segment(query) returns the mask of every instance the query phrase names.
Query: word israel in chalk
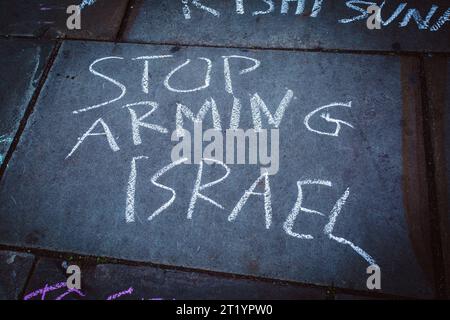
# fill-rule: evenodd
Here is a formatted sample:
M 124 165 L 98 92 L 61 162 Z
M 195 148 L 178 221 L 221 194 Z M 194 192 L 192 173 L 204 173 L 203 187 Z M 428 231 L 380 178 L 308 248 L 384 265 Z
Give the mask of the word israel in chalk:
M 314 214 L 324 219 L 323 233 L 331 240 L 349 246 L 358 254 L 371 265 L 376 264 L 375 260 L 366 252 L 361 248 L 350 241 L 341 237 L 335 235 L 333 232 L 337 219 L 350 195 L 350 188 L 348 187 L 339 199 L 337 199 L 328 215 L 325 213 L 309 208 L 303 207 L 303 190 L 309 186 L 316 186 L 333 187 L 333 182 L 326 180 L 315 179 L 297 181 L 298 195 L 291 211 L 287 216 L 283 226 L 284 231 L 292 237 L 304 240 L 313 240 L 315 235 L 299 233 L 294 231 L 294 225 L 300 213 L 305 214 Z M 232 171 L 225 163 L 214 159 L 209 159 L 203 158 L 198 167 L 191 198 L 188 205 L 188 209 L 186 215 L 186 219 L 193 219 L 195 210 L 198 200 L 202 200 L 224 211 L 225 209 L 224 205 L 207 196 L 201 192 L 225 181 Z M 272 224 L 272 200 L 270 179 L 268 173 L 266 172 L 257 177 L 253 184 L 243 192 L 242 196 L 229 213 L 227 221 L 232 222 L 238 220 L 238 216 L 245 210 L 245 206 L 249 198 L 252 196 L 260 197 L 263 201 L 264 205 L 264 217 L 266 229 L 270 229 Z M 152 221 L 173 204 L 177 196 L 176 190 L 169 186 L 161 184 L 158 180 L 169 171 L 185 164 L 186 158 L 168 164 L 159 170 L 151 177 L 150 181 L 155 187 L 170 193 L 171 198 L 154 211 L 148 215 L 147 220 Z M 150 157 L 144 156 L 139 156 L 132 159 L 127 191 L 125 217 L 127 223 L 136 222 L 135 204 L 136 183 L 138 175 L 137 162 L 150 161 Z M 203 177 L 204 165 L 216 164 L 208 170 L 214 169 L 223 171 L 223 175 L 216 180 L 205 183 Z M 258 193 L 255 189 L 262 184 L 264 185 L 264 191 Z
M 345 6 L 349 9 L 356 11 L 358 15 L 351 17 L 338 19 L 338 23 L 345 24 L 363 20 L 365 21 L 371 16 L 367 9 L 371 6 L 376 6 L 380 9 L 378 13 L 381 24 L 385 27 L 397 20 L 398 26 L 402 28 L 408 26 L 413 20 L 419 30 L 423 30 L 438 31 L 446 23 L 450 20 L 450 8 L 440 8 L 438 5 L 430 4 L 430 9 L 425 12 L 421 12 L 418 8 L 410 7 L 407 2 L 401 2 L 393 12 L 383 12 L 386 1 L 368 1 L 353 0 L 345 2 Z M 272 0 L 260 0 L 261 5 L 261 9 L 247 13 L 254 16 L 273 14 L 279 11 L 281 15 L 285 15 L 290 14 L 306 16 L 313 18 L 319 17 L 320 13 L 326 5 L 326 0 L 282 0 L 278 1 Z M 185 19 L 192 19 L 192 9 L 196 9 L 218 18 L 221 16 L 221 11 L 206 5 L 201 0 L 181 0 L 182 10 Z M 235 0 L 233 5 L 236 14 L 241 15 L 247 14 L 245 3 L 248 1 L 242 0 Z M 381 20 L 381 13 L 386 14 L 386 20 Z
M 262 222 L 267 230 L 271 229 L 273 212 L 270 176 L 268 170 L 262 170 L 255 175 L 254 181 L 246 190 L 242 190 L 242 196 L 231 206 L 205 195 L 205 190 L 210 188 L 209 195 L 213 192 L 215 186 L 226 183 L 228 176 L 233 173 L 222 157 L 205 157 L 199 152 L 195 165 L 187 166 L 190 157 L 178 158 L 156 170 L 149 180 L 155 192 L 160 192 L 162 200 L 152 212 L 136 213 L 135 202 L 136 188 L 140 170 L 143 165 L 153 167 L 151 155 L 142 155 L 131 157 L 128 182 L 126 186 L 125 219 L 126 223 L 133 223 L 145 213 L 147 222 L 158 223 L 177 198 L 177 189 L 160 182 L 161 178 L 169 172 L 184 168 L 197 170 L 190 199 L 186 203 L 186 219 L 194 219 L 197 207 L 202 200 L 208 206 L 228 211 L 228 217 L 224 219 L 231 223 L 237 223 L 246 211 L 247 201 L 252 197 L 260 198 L 264 205 Z M 165 135 L 170 145 L 169 131 L 175 132 L 172 136 L 181 137 L 186 135 L 184 122 L 187 118 L 196 125 L 202 124 L 207 114 L 211 114 L 213 130 L 222 131 L 223 118 L 213 97 L 207 98 L 196 115 L 183 102 L 177 102 L 174 111 L 174 124 L 172 128 L 167 128 L 157 123 L 148 122 L 151 114 L 158 112 L 159 104 L 154 101 L 140 101 L 123 105 L 119 102 L 127 94 L 127 87 L 111 75 L 98 72 L 99 64 L 114 66 L 111 70 L 120 70 L 125 57 L 113 56 L 96 59 L 89 67 L 91 74 L 118 88 L 117 96 L 106 101 L 74 110 L 74 115 L 102 108 L 111 108 L 115 105 L 120 107 L 116 110 L 128 113 L 133 146 L 151 142 L 149 134 Z M 278 129 L 288 108 L 295 100 L 294 92 L 287 88 L 274 114 L 258 93 L 250 94 L 249 108 L 244 108 L 241 100 L 234 96 L 233 79 L 244 76 L 251 72 L 256 72 L 261 65 L 261 61 L 252 57 L 232 55 L 220 57 L 220 71 L 224 78 L 224 90 L 232 99 L 231 113 L 229 117 L 229 129 L 233 131 L 239 130 L 241 112 L 249 112 L 252 117 L 254 131 L 259 133 L 267 129 Z M 338 192 L 341 196 L 329 204 L 329 212 L 323 212 L 305 206 L 303 202 L 303 191 L 308 188 L 319 189 L 336 187 L 331 181 L 320 177 L 297 181 L 296 192 L 297 198 L 290 212 L 279 212 L 286 217 L 281 230 L 294 239 L 305 241 L 316 240 L 317 234 L 296 231 L 295 224 L 303 214 L 313 215 L 322 222 L 322 233 L 327 239 L 349 247 L 370 265 L 375 264 L 375 259 L 363 249 L 349 240 L 335 234 L 334 228 L 347 200 L 350 196 L 350 186 Z M 343 130 L 354 130 L 354 125 L 347 121 L 341 120 L 331 114 L 341 110 L 348 110 L 352 108 L 352 101 L 336 102 L 305 111 L 303 122 L 307 134 L 327 139 L 341 139 Z M 189 82 L 189 87 L 175 87 L 174 83 L 179 71 L 191 65 L 192 59 L 187 59 L 168 70 L 163 82 L 165 88 L 181 97 L 187 93 L 198 92 L 208 89 L 213 84 L 211 75 L 217 68 L 217 63 L 206 57 L 197 57 L 196 61 L 201 62 L 203 67 L 194 71 L 203 76 L 198 83 Z M 120 152 L 121 148 L 114 137 L 114 129 L 101 117 L 93 122 L 85 132 L 81 134 L 75 144 L 67 155 L 65 159 L 88 154 L 84 146 L 86 140 L 101 137 L 113 152 Z M 143 65 L 143 72 L 138 87 L 144 93 L 148 93 L 153 85 L 149 81 L 150 62 L 155 63 L 161 60 L 174 60 L 173 55 L 158 55 L 154 56 L 140 56 L 130 60 Z M 220 177 L 213 181 L 205 181 L 204 173 L 215 169 Z M 247 67 L 232 73 L 231 64 L 237 62 L 246 63 Z M 328 123 L 324 130 L 318 123 Z

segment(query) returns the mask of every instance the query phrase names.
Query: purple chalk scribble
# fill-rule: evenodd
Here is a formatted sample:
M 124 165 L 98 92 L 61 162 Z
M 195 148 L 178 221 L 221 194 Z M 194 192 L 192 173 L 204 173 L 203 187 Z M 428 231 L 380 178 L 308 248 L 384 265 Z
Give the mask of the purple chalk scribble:
M 115 294 L 111 295 L 106 299 L 108 300 L 114 300 L 124 295 L 131 294 L 134 290 L 131 286 L 130 288 L 124 291 L 119 292 Z
M 45 300 L 47 293 L 63 288 L 67 288 L 66 282 L 60 282 L 50 285 L 46 284 L 43 288 L 38 289 L 28 294 L 24 298 L 24 300 L 29 300 L 36 297 L 40 296 L 40 300 Z M 121 297 L 127 295 L 131 295 L 135 291 L 133 287 L 131 287 L 125 290 L 109 295 L 106 300 L 115 300 Z M 85 294 L 79 290 L 75 289 L 68 289 L 64 293 L 58 296 L 55 300 L 61 300 L 71 293 L 75 293 L 82 297 L 86 297 L 86 294 Z M 156 301 L 165 300 L 164 298 L 156 297 L 148 299 L 141 298 L 141 300 L 151 300 Z
M 24 300 L 29 300 L 39 295 L 41 295 L 41 300 L 45 300 L 46 294 L 53 291 L 63 288 L 67 288 L 67 286 L 66 282 L 60 282 L 55 284 L 51 285 L 46 284 L 43 288 L 38 289 L 28 294 L 24 297 Z M 66 292 L 56 298 L 55 300 L 60 300 L 69 294 L 73 292 L 77 293 L 80 296 L 84 297 L 85 295 L 80 291 L 76 289 L 68 289 Z

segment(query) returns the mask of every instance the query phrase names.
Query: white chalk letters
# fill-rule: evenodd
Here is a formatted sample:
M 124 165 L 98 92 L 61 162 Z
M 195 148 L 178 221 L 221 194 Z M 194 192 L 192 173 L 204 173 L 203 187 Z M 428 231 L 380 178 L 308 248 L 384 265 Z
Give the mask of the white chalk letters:
M 330 201 L 328 210 L 319 210 L 305 200 L 304 193 L 314 188 L 333 190 L 339 188 L 330 181 L 322 179 L 304 179 L 296 182 L 297 198 L 288 212 L 277 212 L 277 208 L 273 206 L 272 185 L 278 170 L 279 137 L 286 114 L 291 113 L 292 117 L 302 117 L 294 128 L 315 139 L 344 139 L 346 133 L 355 128 L 354 121 L 341 120 L 351 117 L 352 101 L 331 103 L 319 107 L 304 105 L 295 95 L 293 90 L 286 88 L 272 92 L 247 92 L 247 99 L 242 99 L 242 89 L 237 85 L 249 79 L 264 67 L 259 59 L 245 55 L 231 55 L 211 57 L 185 57 L 179 62 L 174 55 L 158 54 L 127 59 L 117 56 L 110 56 L 97 59 L 90 64 L 89 71 L 97 81 L 102 81 L 111 97 L 102 102 L 76 109 L 73 113 L 75 118 L 82 118 L 89 114 L 95 119 L 87 130 L 81 133 L 65 159 L 69 162 L 76 163 L 75 158 L 86 156 L 89 146 L 121 154 L 131 146 L 136 150 L 151 144 L 156 135 L 167 142 L 180 141 L 167 156 L 171 156 L 172 163 L 168 161 L 148 179 L 140 178 L 141 169 L 146 172 L 155 166 L 153 154 L 132 156 L 128 165 L 124 217 L 126 223 L 157 223 L 166 217 L 175 201 L 186 200 L 186 219 L 195 221 L 204 208 L 225 212 L 223 220 L 229 223 L 245 223 L 249 220 L 262 221 L 253 224 L 269 230 L 278 226 L 288 238 L 303 241 L 318 241 L 317 233 L 309 231 L 301 223 L 307 215 L 321 221 L 320 236 L 352 250 L 371 265 L 375 264 L 374 258 L 354 243 L 335 234 L 334 229 L 337 219 L 350 195 L 349 186 L 336 201 Z M 219 192 L 226 187 L 232 173 L 230 166 L 237 164 L 253 164 L 259 171 L 230 206 L 229 199 Z M 135 87 L 128 90 L 126 86 L 111 75 L 118 65 L 138 68 Z M 191 170 L 196 169 L 189 200 L 177 199 L 181 178 L 185 183 L 186 175 L 179 170 Z M 303 12 L 305 2 L 283 0 L 282 13 L 286 14 L 295 7 L 295 13 Z M 156 90 L 181 99 L 171 99 L 171 105 L 162 105 L 150 99 Z M 186 14 L 190 13 L 191 5 L 215 16 L 215 10 L 205 6 L 199 1 L 183 1 Z M 209 88 L 215 85 L 230 99 L 225 103 L 207 94 Z M 143 208 L 140 200 L 144 192 L 150 192 L 162 201 L 152 201 L 151 208 Z M 194 143 L 194 161 L 191 160 L 190 132 L 186 129 L 194 127 L 194 142 L 199 138 L 201 147 Z M 162 110 L 173 119 L 173 126 L 159 123 Z M 145 98 L 125 102 L 127 92 L 139 93 Z M 194 95 L 200 97 L 197 104 L 183 102 L 182 97 Z M 152 64 L 158 64 L 159 80 L 149 76 Z M 245 1 L 236 1 L 238 13 L 245 14 Z M 118 112 L 126 115 L 119 128 L 115 127 Z M 250 128 L 246 131 L 240 127 L 243 112 Z M 128 136 L 119 138 L 119 130 L 124 128 L 130 128 Z M 249 210 L 255 202 L 262 204 L 261 211 Z M 268 128 L 271 134 L 270 155 L 267 140 Z M 202 125 L 209 123 L 212 129 L 203 131 Z M 247 145 L 251 146 L 248 154 L 249 162 L 245 162 Z M 320 9 L 321 1 L 315 1 L 317 13 Z M 128 142 L 127 148 L 120 149 L 118 142 L 122 144 Z M 223 111 L 227 107 L 230 113 L 226 119 Z M 229 128 L 224 128 L 224 119 L 229 120 Z M 203 151 L 202 141 L 210 142 Z M 211 170 L 215 170 L 213 179 L 209 178 Z M 284 215 L 282 224 L 277 215 Z M 223 151 L 224 141 L 226 148 L 226 158 Z M 271 8 L 272 1 L 264 1 Z M 161 74 L 161 66 L 168 68 Z M 118 92 L 110 94 L 111 87 Z

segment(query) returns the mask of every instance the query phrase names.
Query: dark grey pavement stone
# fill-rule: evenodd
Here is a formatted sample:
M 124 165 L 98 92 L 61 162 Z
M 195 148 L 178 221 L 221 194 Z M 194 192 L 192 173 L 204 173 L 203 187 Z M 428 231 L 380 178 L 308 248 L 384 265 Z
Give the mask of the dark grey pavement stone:
M 18 128 L 27 106 L 33 94 L 45 66 L 46 62 L 50 55 L 52 44 L 48 42 L 25 41 L 19 40 L 0 40 L 0 55 L 2 58 L 2 62 L 0 66 L 0 99 L 1 103 L 0 108 L 0 165 L 1 165 Z
M 34 256 L 30 254 L 10 251 L 0 251 L 0 300 L 14 300 L 18 299 L 24 288 L 33 264 Z
M 450 63 L 448 59 L 447 62 L 447 75 L 448 73 L 447 80 L 447 93 L 445 111 L 446 120 L 445 121 L 446 125 L 445 134 L 445 139 L 446 137 L 445 143 L 446 149 L 445 147 L 446 153 L 447 167 L 447 177 L 448 185 L 447 183 L 448 188 L 447 193 L 448 191 L 448 199 L 449 199 L 448 203 L 450 204 Z M 449 213 L 449 221 L 450 219 L 450 211 Z
M 450 186 L 450 62 L 448 58 L 447 60 L 447 78 L 446 89 L 447 97 L 446 95 L 445 114 L 445 122 L 446 126 L 445 131 L 445 148 L 447 163 L 447 167 L 448 186 Z M 449 204 L 450 202 L 450 188 L 448 189 L 449 195 Z
M 435 214 L 438 215 L 435 219 L 440 222 L 435 228 L 441 237 L 444 265 L 442 272 L 446 275 L 440 279 L 441 283 L 445 277 L 447 281 L 447 296 L 450 297 L 450 187 L 450 84 L 450 66 L 449 59 L 445 57 L 435 56 L 430 56 L 425 59 L 424 65 L 426 78 L 428 105 L 428 116 L 427 123 L 429 123 L 430 136 L 433 155 L 434 185 L 434 200 L 437 202 L 436 207 Z
M 358 300 L 358 301 L 362 300 L 366 301 L 367 300 L 389 300 L 394 299 L 389 297 L 383 296 L 384 297 L 376 296 L 372 295 L 372 296 L 367 295 L 363 295 L 344 293 L 336 293 L 334 297 L 335 300 Z
M 370 255 L 382 269 L 382 292 L 415 296 L 430 296 L 431 290 L 419 266 L 408 236 L 402 188 L 402 94 L 399 57 L 203 48 L 185 48 L 162 46 L 72 42 L 63 43 L 33 114 L 0 184 L 0 243 L 127 259 L 323 285 L 366 290 L 366 269 L 370 260 L 360 249 Z M 270 228 L 266 229 L 264 202 L 261 196 L 251 196 L 233 222 L 227 219 L 239 200 L 261 173 L 257 165 L 229 165 L 231 171 L 227 179 L 201 192 L 223 206 L 223 210 L 202 199 L 198 199 L 191 219 L 186 219 L 199 165 L 178 165 L 155 180 L 166 188 L 151 183 L 151 177 L 171 162 L 170 133 L 175 129 L 176 105 L 181 103 L 196 112 L 210 96 L 216 101 L 224 130 L 229 126 L 233 98 L 225 89 L 223 55 L 239 55 L 259 59 L 262 63 L 256 70 L 240 75 L 239 71 L 253 64 L 236 58 L 230 60 L 234 94 L 242 103 L 239 128 L 253 128 L 249 95 L 259 94 L 272 114 L 290 89 L 294 95 L 280 124 L 280 171 L 270 178 L 272 217 Z M 134 146 L 129 111 L 123 105 L 155 100 L 160 106 L 146 121 L 167 128 L 169 133 L 163 134 L 149 128 L 140 128 L 142 144 Z M 315 239 L 300 239 L 287 234 L 283 227 L 298 197 L 297 180 L 329 180 L 332 186 L 304 185 L 302 208 L 319 211 L 322 215 L 300 211 L 291 231 L 308 235 Z M 187 93 L 171 92 L 163 84 L 165 76 L 189 58 L 194 69 L 182 70 L 169 79 L 169 85 L 180 89 L 192 88 L 202 84 L 206 58 L 211 60 L 212 68 L 210 86 L 203 90 Z M 317 114 L 310 119 L 310 130 L 331 133 L 337 128 L 332 118 L 349 122 L 354 128 L 343 125 L 337 137 L 310 132 L 304 124 L 306 116 L 318 108 L 337 102 L 351 104 L 352 108 L 330 107 L 322 119 Z M 101 116 L 120 150 L 113 152 L 104 136 L 90 136 L 72 153 L 78 140 Z M 134 222 L 126 223 L 127 192 L 130 182 L 132 158 L 142 156 L 136 163 Z M 144 62 L 131 59 L 142 56 L 174 55 L 170 58 L 150 61 L 149 92 L 144 94 L 141 86 Z M 213 182 L 223 176 L 225 170 L 217 164 L 205 166 L 201 183 Z M 329 225 L 343 195 L 348 197 L 330 234 L 323 231 Z M 151 221 L 147 218 L 173 197 L 169 187 L 177 193 L 173 203 Z M 75 112 L 116 98 L 126 92 L 120 100 L 85 112 Z M 140 117 L 148 106 L 137 105 L 133 107 Z M 209 112 L 204 123 L 204 128 L 212 126 Z M 262 126 L 270 129 L 266 117 L 262 113 Z M 186 119 L 185 128 L 192 130 L 192 122 Z M 96 134 L 103 130 L 97 121 Z M 254 190 L 261 193 L 263 183 Z
M 447 58 L 447 71 L 446 82 L 445 87 L 446 95 L 443 106 L 445 118 L 444 140 L 443 141 L 445 153 L 446 181 L 447 200 L 445 201 L 446 205 L 447 212 L 446 216 L 447 218 L 446 222 L 447 228 L 443 228 L 443 240 L 444 259 L 446 259 L 446 263 L 447 289 L 447 298 L 450 298 L 450 62 Z
M 317 49 L 369 50 L 394 51 L 434 51 L 450 52 L 449 40 L 450 34 L 449 22 L 450 14 L 449 2 L 445 0 L 424 1 L 420 0 L 399 1 L 387 1 L 381 12 L 382 21 L 390 23 L 378 30 L 368 30 L 367 19 L 362 13 L 368 7 L 367 2 L 381 5 L 382 1 L 356 1 L 334 0 L 316 1 L 312 0 L 298 1 L 288 1 L 289 5 L 286 13 L 282 15 L 282 0 L 254 1 L 243 0 L 243 11 L 236 4 L 240 1 L 224 1 L 218 0 L 200 1 L 203 5 L 215 10 L 213 14 L 194 5 L 191 0 L 187 0 L 190 15 L 185 14 L 186 10 L 182 1 L 156 0 L 137 0 L 132 11 L 125 35 L 126 40 L 163 43 L 215 45 L 224 46 Z M 254 15 L 255 12 L 263 12 L 271 7 L 267 3 L 274 3 L 272 14 Z M 313 10 L 315 2 L 322 2 L 321 10 Z M 304 3 L 304 10 L 299 10 L 296 15 L 297 3 Z M 432 14 L 428 24 L 422 22 L 429 13 Z M 343 23 L 356 17 L 364 17 L 351 22 Z M 401 22 L 408 22 L 405 27 L 401 27 Z M 414 17 L 420 21 L 420 29 Z M 318 16 L 312 18 L 313 12 Z
M 45 294 L 46 299 L 55 299 L 69 290 L 64 284 L 67 278 L 64 267 L 75 264 L 80 266 L 81 274 L 81 294 L 72 291 L 64 299 L 96 299 L 105 300 L 109 298 L 142 300 L 140 299 L 162 299 L 166 300 L 197 299 L 205 300 L 210 299 L 325 299 L 325 290 L 318 288 L 303 287 L 298 285 L 274 283 L 257 280 L 241 279 L 211 275 L 201 273 L 162 269 L 143 266 L 133 266 L 110 264 L 104 264 L 94 265 L 75 262 L 65 262 L 58 260 L 44 258 L 39 260 L 27 288 L 25 297 L 30 300 L 42 298 L 42 293 L 36 294 L 41 289 L 53 286 L 59 288 Z M 113 295 L 123 292 L 127 293 L 118 297 Z
M 447 228 L 443 230 L 444 236 L 443 238 L 445 242 L 443 245 L 444 257 L 446 260 L 447 291 L 447 298 L 450 298 L 450 59 L 447 59 L 447 71 L 446 82 L 445 87 L 446 95 L 443 106 L 445 118 L 445 122 L 444 139 L 443 141 L 445 153 L 445 160 L 447 183 L 446 182 L 447 200 L 443 202 L 445 202 L 447 211 L 447 220 L 446 222 Z
M 126 9 L 127 0 L 96 0 L 94 4 L 85 6 L 81 11 L 81 29 L 77 30 L 69 30 L 66 23 L 70 15 L 67 12 L 67 6 L 79 4 L 90 1 L 74 0 L 47 0 L 39 1 L 17 0 L 2 0 L 0 3 L 0 34 L 7 36 L 58 37 L 67 36 L 73 38 L 114 40 L 119 29 Z

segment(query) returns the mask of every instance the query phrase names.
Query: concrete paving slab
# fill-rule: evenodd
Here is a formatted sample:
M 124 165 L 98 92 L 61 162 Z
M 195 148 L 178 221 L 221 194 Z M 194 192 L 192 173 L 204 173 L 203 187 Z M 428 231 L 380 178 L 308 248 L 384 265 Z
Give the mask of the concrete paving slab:
M 64 37 L 90 39 L 114 40 L 118 31 L 126 9 L 127 0 L 81 0 L 77 1 L 69 0 L 50 0 L 38 1 L 16 0 L 5 0 L 0 3 L 0 34 L 6 36 L 20 36 L 43 37 L 53 38 L 58 37 Z M 71 27 L 75 21 L 71 18 L 76 11 L 67 9 L 72 5 L 81 5 L 81 17 L 79 27 L 69 29 L 67 21 Z
M 199 1 L 138 0 L 133 7 L 125 35 L 126 40 L 172 44 L 196 44 L 218 46 L 225 46 L 277 48 L 400 51 L 423 51 L 450 52 L 449 40 L 450 34 L 449 22 L 450 10 L 448 1 L 444 0 L 423 1 L 419 0 L 396 1 L 380 1 L 310 0 L 288 1 L 281 0 L 253 1 L 244 0 L 228 1 L 213 0 Z M 372 4 L 382 5 L 380 29 L 369 29 L 367 8 Z
M 24 289 L 35 257 L 31 254 L 9 251 L 0 251 L 0 300 L 17 300 Z
M 334 300 L 343 300 L 352 301 L 356 300 L 358 301 L 377 300 L 393 300 L 393 298 L 389 297 L 372 296 L 366 295 L 368 296 L 355 294 L 341 293 L 337 293 L 334 298 L 336 299 Z
M 2 164 L 9 148 L 13 140 L 22 118 L 33 94 L 50 54 L 52 47 L 51 42 L 43 42 L 16 40 L 0 40 L 0 54 L 2 57 L 2 63 L 0 66 L 0 99 L 1 103 L 0 108 L 0 165 Z
M 449 189 L 450 183 L 450 145 L 449 141 L 450 133 L 450 64 L 447 57 L 440 56 L 430 56 L 425 59 L 424 65 L 425 69 L 428 104 L 428 120 L 433 157 L 434 185 L 433 193 L 437 215 L 435 219 L 437 222 L 435 228 L 437 234 L 440 234 L 442 255 L 444 262 L 440 267 L 443 275 L 439 282 L 443 292 L 446 286 L 447 296 L 448 298 L 450 295 L 450 193 Z
M 450 298 L 450 80 L 450 63 L 448 58 L 447 60 L 447 73 L 446 94 L 447 94 L 444 107 L 445 113 L 445 136 L 444 141 L 446 158 L 447 182 L 446 186 L 447 188 L 447 200 L 445 201 L 447 205 L 443 207 L 447 209 L 447 220 L 443 219 L 447 226 L 444 230 L 444 243 L 443 247 L 444 253 L 445 264 L 447 281 L 447 298 Z M 443 196 L 445 198 L 445 192 Z M 445 218 L 445 213 L 443 215 Z
M 399 57 L 343 54 L 313 53 L 93 43 L 71 41 L 63 44 L 32 116 L 0 185 L 0 243 L 19 245 L 164 264 L 362 290 L 367 290 L 367 266 L 376 263 L 382 270 L 382 292 L 423 297 L 430 297 L 432 289 L 417 262 L 418 257 L 409 240 L 410 227 L 407 223 L 403 185 L 402 130 L 404 101 L 401 74 Z M 193 133 L 193 120 L 203 105 L 203 128 L 220 127 L 223 132 L 230 127 L 272 129 L 278 126 L 280 135 L 279 170 L 275 175 L 262 175 L 259 164 L 239 165 L 219 162 L 196 164 L 172 163 L 171 152 L 177 141 L 171 141 L 171 134 L 179 125 Z
M 68 291 L 64 283 L 67 279 L 66 270 L 67 266 L 75 264 L 79 266 L 81 271 L 81 288 L 80 292 L 72 291 L 61 299 L 94 300 L 121 299 L 145 300 L 149 299 L 160 300 L 170 300 L 199 299 L 203 300 L 218 299 L 325 299 L 325 290 L 318 288 L 305 287 L 291 284 L 282 284 L 257 280 L 242 279 L 212 275 L 201 273 L 170 270 L 144 266 L 130 266 L 118 264 L 103 264 L 93 265 L 74 261 L 70 262 L 53 259 L 42 258 L 38 262 L 25 294 L 25 298 L 31 300 L 42 299 L 42 291 L 38 291 L 46 287 L 51 289 L 43 297 L 48 300 L 56 299 Z
M 441 221 L 442 245 L 446 282 L 446 290 L 447 298 L 450 298 L 450 80 L 450 63 L 448 59 L 445 64 L 447 68 L 440 71 L 442 72 L 446 72 L 445 82 L 439 86 L 445 88 L 445 99 L 439 103 L 441 103 L 441 110 L 443 111 L 445 124 L 444 133 L 444 137 L 441 142 L 443 145 L 445 156 L 445 163 L 441 160 L 437 164 L 443 167 L 438 172 L 439 175 L 444 169 L 447 173 L 441 176 L 439 181 L 441 198 L 439 204 L 441 207 Z M 444 175 L 446 178 L 446 182 L 442 181 Z M 442 114 L 439 112 L 438 116 Z

